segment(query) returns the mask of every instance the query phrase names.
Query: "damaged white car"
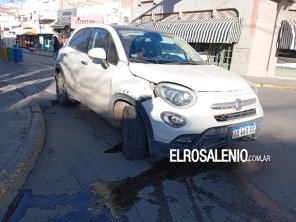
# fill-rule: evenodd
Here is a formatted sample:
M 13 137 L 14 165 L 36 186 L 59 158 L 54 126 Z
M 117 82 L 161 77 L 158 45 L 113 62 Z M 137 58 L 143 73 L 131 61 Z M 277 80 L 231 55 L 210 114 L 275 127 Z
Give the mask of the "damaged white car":
M 253 85 L 238 75 L 224 69 L 205 63 L 194 49 L 185 42 L 174 35 L 126 26 L 98 25 L 76 30 L 72 35 L 67 45 L 60 50 L 55 69 L 55 73 L 58 101 L 63 104 L 69 104 L 72 100 L 76 100 L 86 105 L 109 121 L 114 126 L 123 128 L 123 140 L 122 151 L 126 159 L 138 159 L 143 157 L 146 150 L 153 154 L 164 156 L 168 156 L 171 148 L 177 149 L 210 148 L 219 147 L 242 137 L 255 137 L 258 133 L 262 124 L 263 112 Z

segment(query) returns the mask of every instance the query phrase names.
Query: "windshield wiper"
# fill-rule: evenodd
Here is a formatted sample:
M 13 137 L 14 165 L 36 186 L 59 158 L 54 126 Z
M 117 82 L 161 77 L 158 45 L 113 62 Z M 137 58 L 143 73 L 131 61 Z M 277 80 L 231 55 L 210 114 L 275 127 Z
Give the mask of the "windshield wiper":
M 151 63 L 147 61 L 148 60 L 138 59 L 129 59 L 130 62 L 141 63 Z

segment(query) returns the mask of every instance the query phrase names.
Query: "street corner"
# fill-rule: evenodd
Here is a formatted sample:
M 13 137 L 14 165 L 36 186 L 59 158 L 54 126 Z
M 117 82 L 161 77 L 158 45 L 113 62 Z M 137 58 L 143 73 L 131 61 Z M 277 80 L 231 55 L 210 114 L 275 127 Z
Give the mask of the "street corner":
M 43 113 L 41 108 L 39 104 L 35 102 L 29 105 L 31 112 L 30 128 L 22 143 L 17 150 L 9 160 L 7 160 L 7 164 L 1 169 L 0 176 L 0 213 L 0 218 L 2 218 L 7 210 L 10 204 L 17 195 L 19 190 L 23 185 L 26 179 L 30 172 L 34 168 L 35 160 L 37 159 L 42 148 L 45 134 L 45 125 L 43 117 Z

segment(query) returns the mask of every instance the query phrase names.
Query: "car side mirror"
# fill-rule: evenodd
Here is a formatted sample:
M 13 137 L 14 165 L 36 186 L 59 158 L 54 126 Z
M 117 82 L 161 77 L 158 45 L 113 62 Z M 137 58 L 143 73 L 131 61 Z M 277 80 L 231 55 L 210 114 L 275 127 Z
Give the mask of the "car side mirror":
M 88 51 L 88 56 L 93 59 L 97 59 L 101 61 L 101 64 L 104 69 L 107 69 L 109 66 L 108 62 L 106 60 L 107 56 L 106 55 L 106 51 L 102 48 L 93 48 Z

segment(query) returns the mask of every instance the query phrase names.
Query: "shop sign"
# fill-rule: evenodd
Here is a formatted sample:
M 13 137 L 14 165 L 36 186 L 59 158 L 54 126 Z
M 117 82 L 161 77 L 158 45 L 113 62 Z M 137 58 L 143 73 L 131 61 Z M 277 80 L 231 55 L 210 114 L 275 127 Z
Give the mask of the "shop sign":
M 76 16 L 71 18 L 71 29 L 76 29 L 82 27 L 91 25 L 96 24 L 101 24 L 103 23 L 103 19 L 102 15 L 86 15 L 82 16 Z

